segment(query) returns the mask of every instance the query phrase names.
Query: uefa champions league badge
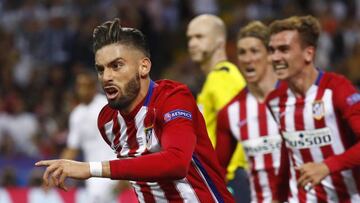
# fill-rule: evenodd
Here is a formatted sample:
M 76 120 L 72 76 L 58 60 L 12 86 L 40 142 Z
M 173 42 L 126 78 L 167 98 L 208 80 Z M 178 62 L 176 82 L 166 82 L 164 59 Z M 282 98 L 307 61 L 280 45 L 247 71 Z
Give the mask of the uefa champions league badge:
M 325 109 L 324 104 L 322 100 L 315 100 L 312 105 L 312 112 L 313 116 L 316 120 L 320 120 L 324 117 L 325 113 Z
M 359 102 L 360 102 L 360 93 L 355 93 L 347 97 L 347 100 L 346 98 L 348 105 L 349 105 L 351 106 Z
M 190 120 L 192 120 L 192 114 L 189 112 L 184 110 L 178 109 L 171 111 L 164 114 L 164 119 L 165 123 L 166 123 L 174 119 L 179 118 L 184 118 Z

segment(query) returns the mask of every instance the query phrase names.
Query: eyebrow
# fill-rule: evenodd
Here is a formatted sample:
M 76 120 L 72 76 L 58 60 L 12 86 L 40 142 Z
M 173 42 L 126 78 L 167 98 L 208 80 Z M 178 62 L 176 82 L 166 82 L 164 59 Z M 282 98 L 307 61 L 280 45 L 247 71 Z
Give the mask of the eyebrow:
M 121 60 L 125 61 L 125 59 L 121 57 L 116 57 L 118 58 L 115 58 L 109 62 L 105 64 L 108 66 L 114 63 L 119 60 Z M 95 65 L 95 66 L 100 68 L 104 67 L 104 65 L 96 64 Z

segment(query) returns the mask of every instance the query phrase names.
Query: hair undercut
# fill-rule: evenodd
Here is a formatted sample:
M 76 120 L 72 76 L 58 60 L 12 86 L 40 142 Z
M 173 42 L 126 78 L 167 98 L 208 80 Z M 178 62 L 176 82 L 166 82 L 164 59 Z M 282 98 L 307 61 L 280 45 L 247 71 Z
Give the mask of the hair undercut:
M 289 30 L 293 30 L 298 31 L 301 41 L 302 45 L 305 46 L 312 46 L 316 48 L 321 29 L 320 22 L 314 17 L 310 15 L 306 16 L 295 16 L 280 20 L 277 20 L 271 23 L 269 27 L 270 29 L 270 35 L 271 35 L 284 31 Z
M 94 54 L 98 50 L 107 45 L 115 43 L 118 43 L 133 47 L 141 51 L 145 56 L 150 58 L 150 53 L 148 45 L 145 37 L 142 32 L 134 28 L 122 27 L 120 23 L 120 19 L 116 18 L 114 20 L 108 21 L 96 27 L 93 32 L 93 48 Z
M 261 22 L 259 21 L 252 21 L 240 30 L 237 37 L 237 40 L 239 40 L 246 37 L 253 37 L 258 39 L 261 40 L 265 47 L 268 47 L 269 38 L 270 34 L 268 27 Z

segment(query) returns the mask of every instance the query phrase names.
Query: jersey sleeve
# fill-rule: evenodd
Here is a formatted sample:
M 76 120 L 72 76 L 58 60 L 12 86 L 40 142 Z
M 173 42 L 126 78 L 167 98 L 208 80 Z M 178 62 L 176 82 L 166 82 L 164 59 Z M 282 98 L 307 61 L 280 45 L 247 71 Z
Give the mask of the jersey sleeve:
M 347 126 L 351 129 L 352 133 L 347 133 L 346 136 L 353 136 L 350 134 L 355 134 L 355 137 L 351 138 L 355 143 L 343 153 L 327 158 L 324 162 L 329 168 L 331 172 L 336 172 L 352 168 L 356 166 L 360 166 L 360 156 L 357 155 L 360 153 L 360 93 L 355 88 L 348 80 L 344 78 L 339 83 L 334 89 L 333 98 L 335 109 L 341 116 L 340 120 L 344 122 L 346 126 Z
M 69 131 L 67 141 L 67 147 L 69 148 L 78 149 L 80 148 L 81 132 L 80 128 L 81 122 L 80 118 L 79 120 L 78 110 L 77 112 L 75 108 L 74 111 L 70 114 L 69 123 Z
M 233 137 L 230 129 L 228 117 L 227 113 L 227 109 L 225 106 L 219 113 L 217 119 L 217 123 L 216 134 L 217 144 L 215 148 L 217 156 L 221 165 L 223 174 L 225 175 L 232 156 L 236 148 L 238 141 Z
M 196 103 L 191 94 L 190 91 L 184 88 L 179 88 L 172 91 L 165 99 L 162 103 L 157 114 L 157 120 L 162 124 L 162 133 L 160 136 L 160 142 L 163 149 L 159 152 L 150 154 L 129 159 L 123 159 L 110 161 L 111 179 L 120 179 L 140 181 L 152 181 L 171 180 L 184 178 L 187 175 L 191 160 L 196 144 L 196 137 L 194 128 L 198 127 L 196 122 L 193 121 L 197 108 Z

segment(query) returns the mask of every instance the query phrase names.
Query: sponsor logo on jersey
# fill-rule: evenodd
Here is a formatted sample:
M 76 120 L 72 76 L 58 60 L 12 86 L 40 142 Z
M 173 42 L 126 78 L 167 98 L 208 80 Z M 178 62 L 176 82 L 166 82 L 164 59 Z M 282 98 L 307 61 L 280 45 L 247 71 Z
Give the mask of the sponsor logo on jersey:
M 360 102 L 360 93 L 355 93 L 347 97 L 346 102 L 347 100 L 348 105 L 350 105 L 350 106 L 355 104 L 359 102 Z
M 253 156 L 267 154 L 272 153 L 278 150 L 280 150 L 281 146 L 281 139 L 280 135 L 272 135 L 270 136 L 264 136 L 253 139 L 242 141 L 242 144 L 247 155 L 249 156 Z
M 190 112 L 183 110 L 179 109 L 175 109 L 177 110 L 174 110 L 164 114 L 164 121 L 167 122 L 168 122 L 177 118 L 183 118 L 187 119 L 192 120 L 192 114 Z
M 312 106 L 312 110 L 313 116 L 316 120 L 320 120 L 324 117 L 325 113 L 325 111 L 324 104 L 322 100 L 317 100 L 313 102 Z
M 284 137 L 286 142 L 286 145 L 290 148 L 298 149 L 302 149 L 314 147 L 320 147 L 324 146 L 329 145 L 332 143 L 332 138 L 330 129 L 326 127 L 326 128 L 317 129 L 313 130 L 300 131 L 288 132 L 283 132 Z

